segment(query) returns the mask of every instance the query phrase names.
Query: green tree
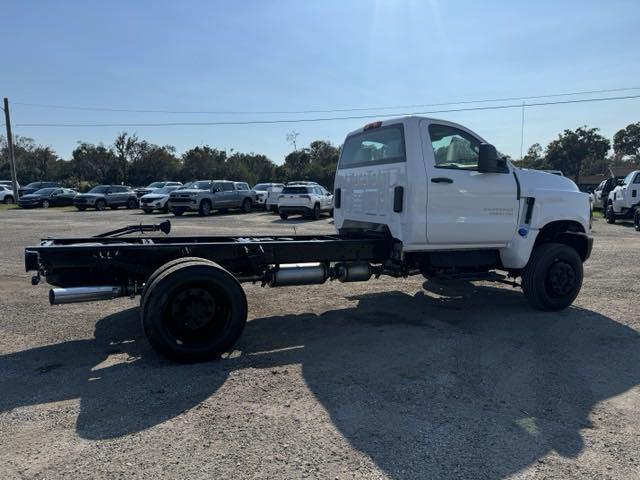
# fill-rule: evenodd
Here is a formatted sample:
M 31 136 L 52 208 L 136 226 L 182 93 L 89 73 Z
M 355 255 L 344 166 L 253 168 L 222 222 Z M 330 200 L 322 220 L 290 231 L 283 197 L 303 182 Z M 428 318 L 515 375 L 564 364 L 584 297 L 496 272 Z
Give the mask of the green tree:
M 640 122 L 636 123 L 630 124 L 616 133 L 613 138 L 613 150 L 617 157 L 621 157 L 624 155 L 632 155 L 636 160 L 640 160 Z
M 118 134 L 112 147 L 118 164 L 118 180 L 123 183 L 128 183 L 128 172 L 130 164 L 138 158 L 141 151 L 141 143 L 135 134 L 131 135 L 126 132 Z
M 545 157 L 550 168 L 561 170 L 567 175 L 574 177 L 574 181 L 578 184 L 581 175 L 587 172 L 606 168 L 606 156 L 610 146 L 610 141 L 598 133 L 600 129 L 584 126 L 574 130 L 566 130 L 547 146 Z
M 195 147 L 189 150 L 182 155 L 182 172 L 181 176 L 184 181 L 203 179 L 218 179 L 223 178 L 227 156 L 226 151 L 213 148 L 208 145 Z
M 80 184 L 87 182 L 94 184 L 100 183 L 109 184 L 117 183 L 120 174 L 118 161 L 112 150 L 101 144 L 97 145 L 81 142 L 78 146 L 72 153 L 72 158 L 71 162 L 72 169 Z
M 129 172 L 128 177 L 132 185 L 146 185 L 154 181 L 171 180 L 178 178 L 181 170 L 181 163 L 175 154 L 175 147 L 169 145 L 161 146 L 150 144 L 145 141 L 137 143 L 137 152 L 132 162 L 128 167 Z
M 543 147 L 539 143 L 535 143 L 529 147 L 526 155 L 520 160 L 513 162 L 518 166 L 523 168 L 538 169 L 547 169 L 548 167 L 546 163 L 546 160 L 543 154 Z

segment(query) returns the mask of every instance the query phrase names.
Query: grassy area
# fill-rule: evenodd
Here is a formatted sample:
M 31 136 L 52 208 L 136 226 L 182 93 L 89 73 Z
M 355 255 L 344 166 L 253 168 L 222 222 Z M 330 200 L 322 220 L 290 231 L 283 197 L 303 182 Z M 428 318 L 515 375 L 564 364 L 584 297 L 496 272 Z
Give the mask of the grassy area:
M 15 209 L 20 208 L 16 205 L 12 204 L 8 204 L 0 203 L 0 211 L 4 211 L 12 209 Z
M 0 212 L 3 211 L 11 210 L 16 209 L 16 210 L 21 208 L 15 204 L 6 204 L 0 203 Z M 62 206 L 58 207 L 52 207 L 48 208 L 51 210 L 62 211 L 75 211 L 75 208 L 70 206 Z

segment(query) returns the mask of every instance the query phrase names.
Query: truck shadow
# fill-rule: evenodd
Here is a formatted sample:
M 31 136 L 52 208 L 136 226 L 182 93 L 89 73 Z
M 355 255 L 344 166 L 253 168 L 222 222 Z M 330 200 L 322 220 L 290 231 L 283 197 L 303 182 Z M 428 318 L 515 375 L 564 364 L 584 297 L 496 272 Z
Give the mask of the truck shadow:
M 450 289 L 427 284 L 430 293 L 407 294 L 398 292 L 368 294 L 350 298 L 358 306 L 322 313 L 259 318 L 250 321 L 238 346 L 242 356 L 198 365 L 179 365 L 160 359 L 149 348 L 138 325 L 137 308 L 103 318 L 96 324 L 95 339 L 67 342 L 0 356 L 0 411 L 8 411 L 17 407 L 80 398 L 80 411 L 76 425 L 77 434 L 88 439 L 106 439 L 134 433 L 169 420 L 214 395 L 232 370 L 301 364 L 306 384 L 328 413 L 335 426 L 352 446 L 367 455 L 392 478 L 503 478 L 523 468 L 552 451 L 572 458 L 583 450 L 582 429 L 599 428 L 588 420 L 594 405 L 640 384 L 640 336 L 636 331 L 598 313 L 574 307 L 560 313 L 541 313 L 530 310 L 520 292 L 485 286 Z

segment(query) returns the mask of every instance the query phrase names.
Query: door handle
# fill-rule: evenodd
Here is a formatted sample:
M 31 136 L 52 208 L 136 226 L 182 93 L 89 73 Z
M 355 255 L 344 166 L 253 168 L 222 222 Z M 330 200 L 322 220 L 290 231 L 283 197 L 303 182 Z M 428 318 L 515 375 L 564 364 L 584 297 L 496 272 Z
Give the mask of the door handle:
M 434 183 L 446 183 L 450 184 L 454 182 L 453 181 L 451 178 L 443 177 L 434 177 L 436 178 L 431 178 L 431 182 Z

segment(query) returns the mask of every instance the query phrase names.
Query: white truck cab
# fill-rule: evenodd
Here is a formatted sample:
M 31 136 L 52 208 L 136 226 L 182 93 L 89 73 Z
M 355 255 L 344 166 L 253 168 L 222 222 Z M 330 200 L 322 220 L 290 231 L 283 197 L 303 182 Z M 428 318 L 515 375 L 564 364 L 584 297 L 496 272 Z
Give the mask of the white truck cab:
M 629 219 L 634 218 L 635 208 L 640 206 L 640 170 L 636 170 L 631 172 L 609 192 L 607 202 L 607 206 L 605 212 L 607 222 L 613 224 L 618 219 Z
M 344 143 L 335 179 L 334 207 L 335 225 L 340 233 L 355 235 L 376 232 L 389 235 L 398 242 L 399 255 L 412 257 L 424 275 L 463 279 L 471 273 L 503 270 L 513 277 L 521 277 L 525 293 L 535 306 L 548 309 L 566 308 L 576 297 L 582 283 L 582 263 L 591 255 L 591 212 L 589 198 L 568 178 L 543 172 L 517 168 L 497 154 L 495 148 L 478 135 L 465 127 L 448 121 L 417 117 L 404 117 L 369 124 L 349 134 Z M 541 284 L 549 284 L 554 278 L 557 288 L 546 292 L 540 290 Z M 533 264 L 544 264 L 540 272 Z

